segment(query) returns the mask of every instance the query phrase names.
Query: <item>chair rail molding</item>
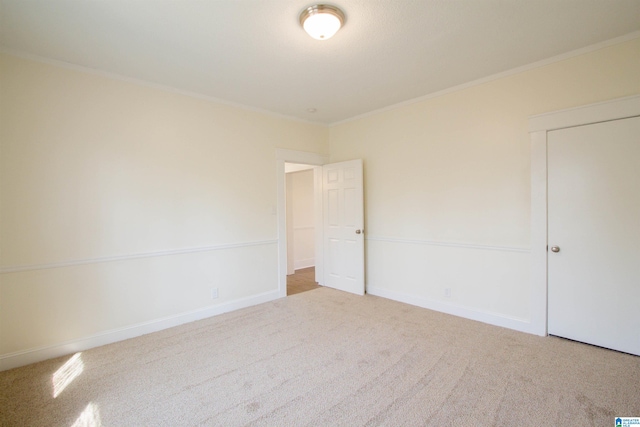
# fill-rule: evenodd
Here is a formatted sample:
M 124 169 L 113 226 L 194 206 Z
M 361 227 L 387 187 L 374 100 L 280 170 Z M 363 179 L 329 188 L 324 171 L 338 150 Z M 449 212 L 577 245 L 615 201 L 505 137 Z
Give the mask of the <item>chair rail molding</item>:
M 58 268 L 100 263 L 165 256 L 204 252 L 264 245 L 274 244 L 278 241 L 273 239 L 271 240 L 266 240 L 225 244 L 208 246 L 185 248 L 170 250 L 155 251 L 102 257 L 81 259 L 50 263 L 33 265 L 10 266 L 0 268 L 0 274 L 5 274 L 29 271 Z

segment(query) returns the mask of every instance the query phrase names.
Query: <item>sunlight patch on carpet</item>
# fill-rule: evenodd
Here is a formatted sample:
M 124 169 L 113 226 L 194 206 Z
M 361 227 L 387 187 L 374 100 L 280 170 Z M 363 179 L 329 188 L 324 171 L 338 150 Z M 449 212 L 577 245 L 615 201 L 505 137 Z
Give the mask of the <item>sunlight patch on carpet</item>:
M 71 427 L 98 427 L 102 426 L 98 405 L 92 402 L 90 402 L 72 425 Z
M 79 352 L 73 356 L 53 374 L 52 380 L 53 386 L 53 396 L 54 398 L 58 397 L 63 390 L 76 378 L 84 371 L 84 365 L 81 358 L 81 353 Z

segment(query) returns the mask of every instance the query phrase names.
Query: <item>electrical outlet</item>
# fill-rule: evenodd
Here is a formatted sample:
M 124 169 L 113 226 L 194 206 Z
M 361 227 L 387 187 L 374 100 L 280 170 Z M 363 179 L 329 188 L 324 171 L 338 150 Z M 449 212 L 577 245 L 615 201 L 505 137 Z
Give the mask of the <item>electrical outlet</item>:
M 451 288 L 445 288 L 444 291 L 445 297 L 447 298 L 451 298 Z
M 211 288 L 211 299 L 217 299 L 218 297 L 218 288 Z

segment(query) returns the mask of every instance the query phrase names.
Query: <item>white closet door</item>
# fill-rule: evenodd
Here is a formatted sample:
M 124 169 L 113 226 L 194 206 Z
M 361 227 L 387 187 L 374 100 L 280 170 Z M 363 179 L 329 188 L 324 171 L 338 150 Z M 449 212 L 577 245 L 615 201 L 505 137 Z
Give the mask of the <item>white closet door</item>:
M 548 135 L 548 330 L 550 334 L 634 354 L 640 355 L 640 117 L 630 118 L 552 131 Z

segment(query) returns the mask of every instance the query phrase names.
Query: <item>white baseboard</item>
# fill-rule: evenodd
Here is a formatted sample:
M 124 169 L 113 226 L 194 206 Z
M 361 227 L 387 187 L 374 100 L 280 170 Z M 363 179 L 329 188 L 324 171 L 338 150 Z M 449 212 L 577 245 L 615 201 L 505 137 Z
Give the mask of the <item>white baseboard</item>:
M 0 371 L 6 370 L 53 358 L 128 339 L 221 314 L 267 302 L 280 298 L 279 291 L 275 290 L 224 303 L 219 305 L 211 306 L 130 326 L 107 331 L 97 334 L 48 346 L 29 349 L 0 356 Z
M 529 320 L 512 317 L 490 312 L 477 310 L 426 298 L 397 292 L 385 289 L 374 287 L 367 287 L 367 293 L 373 295 L 436 311 L 445 313 L 472 320 L 478 321 L 489 324 L 528 333 L 535 333 Z
M 310 259 L 297 260 L 294 262 L 294 266 L 295 270 L 311 267 L 315 266 L 315 259 L 313 258 L 308 258 Z

